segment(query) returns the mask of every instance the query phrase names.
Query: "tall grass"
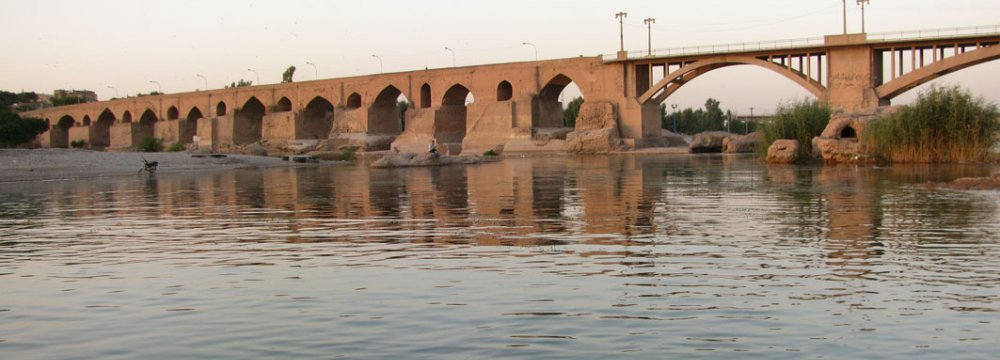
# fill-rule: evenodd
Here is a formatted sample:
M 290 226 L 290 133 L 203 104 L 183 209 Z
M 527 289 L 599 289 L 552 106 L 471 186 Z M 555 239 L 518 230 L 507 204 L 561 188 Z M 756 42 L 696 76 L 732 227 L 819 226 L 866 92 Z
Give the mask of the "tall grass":
M 912 105 L 903 106 L 895 113 L 872 121 L 862 136 L 870 151 L 891 162 L 917 162 L 922 163 L 987 161 L 995 141 L 995 135 L 1000 129 L 997 105 L 987 103 L 981 98 L 973 98 L 969 92 L 956 86 L 948 87 L 933 86 L 929 91 L 920 94 L 918 100 Z
M 766 154 L 768 148 L 775 140 L 784 139 L 799 140 L 799 159 L 808 159 L 812 152 L 812 139 L 822 133 L 829 122 L 831 113 L 828 105 L 818 100 L 803 100 L 780 104 L 773 118 L 768 122 L 761 125 L 759 130 L 762 134 L 764 139 L 757 151 L 760 155 Z

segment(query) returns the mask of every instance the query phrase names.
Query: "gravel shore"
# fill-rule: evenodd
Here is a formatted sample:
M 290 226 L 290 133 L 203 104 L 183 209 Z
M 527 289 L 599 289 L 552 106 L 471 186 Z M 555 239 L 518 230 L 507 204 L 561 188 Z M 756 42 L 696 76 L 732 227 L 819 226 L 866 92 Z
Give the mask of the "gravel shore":
M 169 153 L 103 152 L 75 149 L 0 149 L 0 183 L 45 180 L 66 180 L 97 177 L 135 175 L 142 167 L 143 159 L 159 162 L 157 172 L 197 171 L 227 169 L 308 166 L 316 166 L 316 164 L 307 164 L 284 161 L 279 158 L 245 155 L 228 155 L 220 158 L 206 157 L 193 157 L 194 154 L 185 152 Z

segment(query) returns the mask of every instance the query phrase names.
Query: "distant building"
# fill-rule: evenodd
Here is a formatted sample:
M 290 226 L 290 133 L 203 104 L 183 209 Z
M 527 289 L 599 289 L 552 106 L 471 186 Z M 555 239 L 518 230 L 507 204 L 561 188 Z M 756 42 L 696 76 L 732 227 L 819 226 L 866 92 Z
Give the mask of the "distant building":
M 97 94 L 95 92 L 87 90 L 70 90 L 58 89 L 54 90 L 53 97 L 59 98 L 76 97 L 80 98 L 84 102 L 97 102 L 98 100 Z

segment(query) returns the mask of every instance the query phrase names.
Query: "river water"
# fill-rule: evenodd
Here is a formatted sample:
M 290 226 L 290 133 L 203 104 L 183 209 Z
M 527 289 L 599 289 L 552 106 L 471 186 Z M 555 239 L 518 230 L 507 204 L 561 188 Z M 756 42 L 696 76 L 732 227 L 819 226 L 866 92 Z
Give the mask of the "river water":
M 64 181 L 0 184 L 0 357 L 7 359 L 47 358 L 528 358 L 992 358 L 1000 349 L 1000 193 L 934 190 L 926 182 L 989 174 L 996 169 L 979 166 L 816 167 L 766 166 L 746 157 L 709 155 L 512 158 L 481 165 L 385 170 L 357 166 L 180 173 Z

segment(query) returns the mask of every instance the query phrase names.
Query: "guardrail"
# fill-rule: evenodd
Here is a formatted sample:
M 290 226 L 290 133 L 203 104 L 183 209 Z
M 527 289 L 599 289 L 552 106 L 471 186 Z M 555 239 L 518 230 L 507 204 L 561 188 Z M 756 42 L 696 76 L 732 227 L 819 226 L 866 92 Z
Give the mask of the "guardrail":
M 822 46 L 826 43 L 824 37 L 805 38 L 754 42 L 733 43 L 727 44 L 682 47 L 662 49 L 653 49 L 651 55 L 649 50 L 636 50 L 627 52 L 627 59 L 632 60 L 654 57 L 673 57 L 746 52 L 772 50 L 796 49 Z M 968 36 L 1000 35 L 1000 25 L 948 28 L 940 29 L 920 30 L 867 34 L 867 41 L 874 42 L 903 41 Z M 619 61 L 617 54 L 603 54 L 602 59 L 606 62 Z

